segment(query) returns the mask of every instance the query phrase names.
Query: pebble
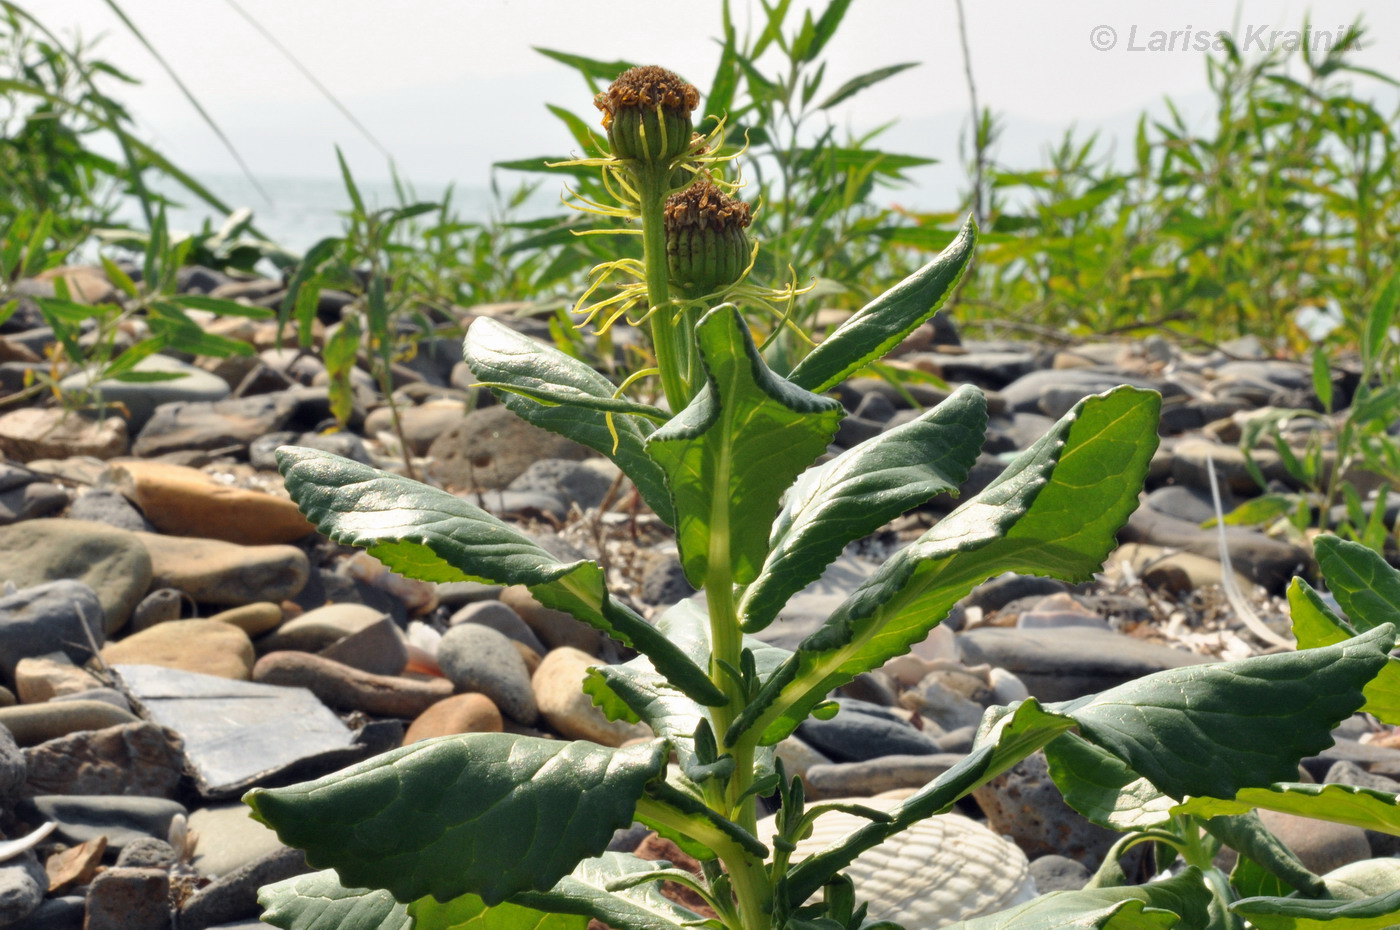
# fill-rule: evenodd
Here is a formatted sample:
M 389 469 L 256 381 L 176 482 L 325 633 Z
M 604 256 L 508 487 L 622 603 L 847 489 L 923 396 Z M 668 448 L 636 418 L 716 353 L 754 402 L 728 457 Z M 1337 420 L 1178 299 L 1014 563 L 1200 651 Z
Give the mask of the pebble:
M 1037 752 L 973 791 L 972 796 L 986 817 L 988 827 L 999 835 L 1009 837 L 1027 856 L 1036 857 L 1053 854 L 1066 856 L 1096 870 L 1119 834 L 1090 822 L 1068 806 L 1050 776 L 1044 753 Z
M 259 642 L 262 653 L 283 650 L 318 652 L 348 637 L 369 629 L 384 620 L 386 615 L 382 611 L 366 605 L 354 603 L 336 603 L 313 609 L 285 622 L 272 634 Z
M 517 585 L 504 588 L 499 595 L 500 601 L 515 612 L 533 632 L 546 649 L 573 648 L 592 655 L 597 653 L 603 641 L 602 633 L 567 613 L 545 607 L 536 600 L 526 587 Z
M 103 524 L 69 519 L 37 519 L 0 529 L 0 563 L 6 566 L 6 578 L 22 589 L 45 582 L 63 579 L 82 582 L 92 588 L 101 604 L 107 633 L 111 634 L 122 628 L 153 582 L 152 559 L 139 535 L 119 530 Z
M 1081 863 L 1067 857 L 1055 854 L 1047 854 L 1032 860 L 1029 867 L 1031 876 L 1039 893 L 1046 894 L 1057 891 L 1075 891 L 1085 887 L 1091 876 L 1087 868 Z
M 88 888 L 85 930 L 170 930 L 171 916 L 169 903 L 170 885 L 169 875 L 165 870 L 149 868 L 113 867 L 97 876 Z
M 39 907 L 45 896 L 48 884 L 47 874 L 32 853 L 26 852 L 21 858 L 0 864 L 0 926 L 10 926 L 28 917 Z
M 883 792 L 908 788 L 921 788 L 963 760 L 963 754 L 937 752 L 929 754 L 910 755 L 898 754 L 885 755 L 859 762 L 811 764 L 802 775 L 809 799 L 827 799 L 843 797 L 872 797 Z
M 172 845 L 165 840 L 154 837 L 144 836 L 130 841 L 118 853 L 115 864 L 119 867 L 153 868 L 168 869 L 176 864 L 179 855 Z
M 1276 593 L 1281 592 L 1296 574 L 1311 574 L 1314 562 L 1307 551 L 1292 543 L 1272 538 L 1252 529 L 1231 526 L 1225 529 L 1232 567 L 1254 583 Z M 1120 532 L 1120 540 L 1177 549 L 1214 559 L 1219 559 L 1218 529 L 1203 530 L 1199 525 L 1165 515 L 1148 508 L 1138 508 Z
M 401 630 L 388 616 L 383 616 L 375 623 L 337 641 L 320 651 L 320 655 L 366 672 L 382 675 L 397 675 L 404 671 L 409 661 L 408 645 Z
M 256 602 L 218 612 L 207 618 L 212 621 L 225 623 L 240 628 L 251 637 L 264 634 L 277 628 L 283 622 L 283 609 L 279 604 L 268 602 Z
M 198 603 L 222 606 L 238 606 L 250 603 L 292 599 L 306 584 L 310 570 L 308 558 L 303 551 L 289 545 L 243 546 L 218 540 L 173 537 L 143 533 L 135 535 L 148 551 L 152 566 L 153 584 L 180 589 Z
M 198 451 L 244 450 L 261 435 L 281 429 L 292 418 L 296 404 L 287 394 L 274 394 L 207 402 L 174 402 L 160 405 L 141 429 L 132 446 L 133 455 L 144 458 L 153 458 L 168 454 Z
M 594 459 L 576 460 L 561 458 L 549 458 L 535 461 L 507 486 L 507 490 L 549 495 L 557 498 L 566 505 L 574 504 L 584 511 L 596 508 L 602 503 L 612 486 L 615 475 L 593 465 Z M 615 474 L 616 466 L 607 463 Z
M 1400 794 L 1400 781 L 1370 772 L 1355 763 L 1343 760 L 1335 763 L 1328 771 L 1323 783 L 1350 785 L 1381 791 L 1390 794 Z M 1400 836 L 1384 832 L 1367 830 L 1365 835 L 1370 846 L 1371 855 L 1378 858 L 1388 858 L 1400 854 Z
M 27 769 L 24 755 L 8 727 L 0 724 L 0 810 L 10 810 L 18 797 L 27 777 Z
M 1324 875 L 1343 866 L 1369 858 L 1372 852 L 1365 831 L 1359 827 L 1262 809 L 1258 813 L 1263 825 L 1293 851 L 1306 867 L 1317 874 Z
M 253 681 L 267 684 L 306 688 L 332 708 L 347 711 L 357 710 L 373 715 L 414 718 L 433 704 L 451 695 L 453 686 L 445 679 L 419 680 L 405 677 L 374 675 L 308 652 L 280 651 L 267 654 L 259 659 L 253 669 Z
M 184 768 L 184 759 L 159 726 L 143 721 L 99 729 L 75 732 L 46 741 L 24 751 L 28 775 L 25 790 L 31 794 L 99 795 L 121 794 L 174 799 L 178 797 Z
M 459 692 L 478 692 L 485 695 L 505 714 L 520 724 L 533 725 L 540 715 L 531 684 L 531 677 L 524 660 L 513 641 L 497 630 L 474 623 L 452 625 L 442 638 L 437 651 L 437 661 L 444 674 Z
M 106 524 L 115 528 L 135 532 L 149 532 L 155 529 L 127 498 L 114 490 L 94 488 L 79 496 L 69 508 L 68 518 Z
M 102 658 L 108 665 L 152 665 L 226 678 L 248 680 L 255 660 L 253 645 L 247 634 L 240 628 L 217 621 L 196 619 L 165 622 L 103 647 Z
M 425 456 L 435 440 L 461 421 L 466 416 L 467 408 L 462 400 L 446 398 L 427 400 L 419 405 L 399 408 L 399 416 L 403 433 L 412 455 Z M 392 421 L 391 410 L 386 406 L 372 411 L 365 419 L 365 432 L 371 436 L 381 433 L 392 433 L 397 440 Z
M 92 644 L 100 646 L 106 638 L 103 608 L 92 588 L 78 581 L 58 580 L 26 587 L 13 594 L 0 597 L 0 675 L 4 684 L 17 689 L 26 703 L 23 689 L 18 686 L 17 673 L 19 665 L 28 658 L 58 653 L 73 663 L 84 663 L 93 656 Z
M 609 721 L 582 690 L 582 683 L 589 668 L 600 663 L 589 654 L 570 647 L 552 649 L 544 658 L 531 680 L 540 715 L 550 727 L 566 738 L 588 740 L 608 746 L 620 746 L 630 740 L 648 737 L 652 731 L 644 725 L 618 721 Z
M 69 494 L 61 487 L 50 483 L 35 480 L 0 491 L 0 526 L 53 515 L 64 509 L 69 504 Z
M 486 694 L 468 693 L 444 698 L 423 711 L 409 726 L 402 739 L 402 745 L 408 745 L 425 739 L 465 733 L 503 732 L 503 721 L 500 711 Z
M 513 609 L 498 600 L 484 600 L 466 604 L 449 618 L 449 626 L 470 623 L 489 627 L 526 646 L 541 655 L 548 651 L 531 629 Z
M 147 595 L 137 606 L 129 624 L 129 631 L 138 632 L 158 624 L 179 619 L 183 602 L 183 593 L 173 588 L 158 588 Z
M 795 736 L 788 736 L 774 747 L 777 758 L 781 759 L 789 776 L 803 776 L 812 766 L 829 764 L 831 760 L 823 754 Z
M 180 930 L 211 930 L 245 919 L 254 919 L 262 912 L 257 899 L 259 888 L 312 871 L 305 861 L 304 854 L 299 850 L 287 848 L 272 852 L 225 875 L 208 884 L 182 903 L 179 912 Z M 260 929 L 266 926 L 253 921 L 252 927 Z
M 250 816 L 249 808 L 240 801 L 194 809 L 188 817 L 188 829 L 199 838 L 191 864 L 203 877 L 212 879 L 228 874 L 285 848 L 271 829 Z
M 102 401 L 125 415 L 131 435 L 137 434 L 161 404 L 183 401 L 216 401 L 228 395 L 230 388 L 223 380 L 195 366 L 164 355 L 156 354 L 143 359 L 134 366 L 134 371 L 174 373 L 181 376 L 170 380 L 147 382 L 131 382 L 112 380 L 99 381 L 94 387 L 101 392 Z M 72 391 L 86 388 L 90 380 L 87 374 L 80 373 L 64 378 L 60 383 L 60 390 Z
M 128 796 L 84 796 L 40 795 L 29 800 L 39 818 L 57 821 L 57 835 L 70 844 L 82 843 L 106 835 L 110 849 L 121 849 L 134 840 L 151 837 L 162 838 L 168 836 L 173 818 L 187 814 L 183 805 L 169 799 Z
M 1039 600 L 1029 609 L 1019 614 L 1015 626 L 1024 629 L 1052 629 L 1070 626 L 1083 626 L 1104 629 L 1109 628 L 1106 620 L 1095 611 L 1091 610 L 1067 593 L 1051 594 Z
M 290 499 L 225 483 L 197 469 L 156 461 L 129 461 L 116 466 L 130 478 L 130 495 L 159 533 L 217 539 L 244 545 L 263 545 L 293 542 L 315 531 Z
M 51 701 L 44 704 L 15 706 L 0 708 L 0 724 L 7 728 L 21 747 L 33 746 L 77 731 L 94 730 L 136 722 L 135 715 L 105 702 L 90 700 Z
M 892 755 L 932 755 L 939 751 L 934 740 L 914 727 L 904 715 L 866 703 L 843 698 L 838 700 L 842 709 L 829 721 L 810 718 L 799 726 L 796 733 L 804 741 L 836 762 L 859 762 Z
M 129 447 L 127 424 L 119 417 L 94 418 L 81 413 L 55 408 L 30 408 L 16 409 L 0 416 L 0 453 L 13 460 L 23 463 L 36 459 L 90 456 L 105 460 L 126 454 Z
M 504 489 L 537 461 L 550 458 L 580 460 L 593 454 L 589 449 L 570 440 L 529 424 L 500 404 L 471 412 L 438 436 L 429 447 L 430 475 L 451 490 Z
M 967 662 L 974 664 L 986 664 L 1008 670 L 1021 680 L 1030 694 L 1043 701 L 1061 701 L 1099 692 L 1153 672 L 1207 662 L 1207 657 L 1089 627 L 1067 627 L 1051 630 L 1029 630 L 1009 628 L 985 627 L 959 634 L 959 641 Z

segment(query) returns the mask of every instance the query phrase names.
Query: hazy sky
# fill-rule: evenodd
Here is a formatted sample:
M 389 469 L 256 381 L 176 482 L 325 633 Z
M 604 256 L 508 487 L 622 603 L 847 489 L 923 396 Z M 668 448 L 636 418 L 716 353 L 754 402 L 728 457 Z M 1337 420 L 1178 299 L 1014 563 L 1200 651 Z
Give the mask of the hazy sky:
M 711 0 L 238 0 L 244 9 L 284 43 L 388 147 L 405 175 L 422 182 L 482 183 L 494 160 L 560 153 L 568 146 L 562 126 L 543 108 L 548 101 L 592 116 L 587 90 L 569 69 L 532 51 L 532 45 L 669 66 L 705 88 L 716 59 L 721 3 Z M 1225 3 L 1045 2 L 1041 0 L 966 0 L 974 72 L 982 101 L 1008 118 L 1007 154 L 1029 157 L 1069 125 L 1129 131 L 1136 113 L 1170 95 L 1203 113 L 1205 84 L 1203 52 L 1146 50 L 1152 31 L 1233 31 L 1244 42 L 1252 27 L 1259 43 L 1274 29 L 1301 29 L 1310 5 L 1283 0 Z M 340 143 L 359 175 L 384 177 L 384 158 L 225 0 L 122 0 L 123 6 L 229 134 L 256 174 L 323 178 L 334 173 L 333 144 Z M 829 52 L 828 89 L 861 72 L 896 61 L 923 63 L 833 113 L 838 125 L 863 129 L 899 117 L 888 145 L 943 160 L 927 180 L 938 187 L 961 177 L 956 144 L 967 114 L 967 96 L 952 0 L 857 0 Z M 103 55 L 144 82 L 119 93 L 158 148 L 194 172 L 234 172 L 234 164 L 150 57 L 122 28 L 102 0 L 20 0 L 67 36 L 102 37 Z M 1372 26 L 1359 61 L 1392 71 L 1400 58 L 1400 2 L 1335 2 L 1315 3 L 1317 28 L 1332 30 L 1360 15 Z M 762 13 L 756 0 L 734 0 L 740 30 Z

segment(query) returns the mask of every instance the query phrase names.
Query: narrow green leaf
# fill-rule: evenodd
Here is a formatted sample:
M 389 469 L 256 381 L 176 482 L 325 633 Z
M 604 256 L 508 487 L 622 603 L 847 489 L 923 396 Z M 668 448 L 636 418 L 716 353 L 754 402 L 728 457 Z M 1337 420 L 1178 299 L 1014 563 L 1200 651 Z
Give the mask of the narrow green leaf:
M 1336 644 L 1355 636 L 1355 630 L 1334 614 L 1314 589 L 1300 578 L 1294 578 L 1287 591 L 1295 638 L 1299 649 L 1309 649 Z M 1380 671 L 1362 690 L 1367 700 L 1361 709 L 1392 725 L 1400 725 L 1400 661 L 1391 656 Z
M 852 0 L 831 0 L 815 23 L 810 40 L 806 47 L 804 56 L 805 60 L 814 60 L 822 51 L 835 34 L 851 5 Z
M 1205 817 L 1238 814 L 1259 808 L 1345 824 L 1400 836 L 1400 800 L 1393 794 L 1372 789 L 1340 784 L 1277 783 L 1268 787 L 1241 789 L 1232 800 L 1213 797 L 1193 797 L 1175 808 L 1173 812 Z
M 1289 513 L 1296 503 L 1296 495 L 1267 494 L 1242 502 L 1224 517 L 1225 525 L 1237 525 L 1254 526 L 1269 523 Z M 1201 524 L 1203 528 L 1213 528 L 1217 523 L 1213 517 Z
M 543 605 L 568 612 L 651 658 L 677 688 L 702 704 L 721 705 L 726 699 L 705 673 L 651 625 L 609 595 L 602 567 L 592 561 L 561 562 L 526 535 L 465 500 L 441 490 L 318 450 L 285 446 L 277 451 L 279 466 L 292 499 L 319 531 L 342 544 L 363 548 L 399 574 L 428 581 L 482 580 L 503 585 L 525 584 Z
M 1242 899 L 1230 905 L 1232 912 L 1246 919 L 1260 930 L 1383 930 L 1400 924 L 1400 890 L 1386 894 L 1357 900 L 1314 900 L 1288 897 L 1284 898 L 1255 897 Z
M 1323 411 L 1329 413 L 1333 411 L 1333 394 L 1330 364 L 1326 353 L 1322 348 L 1318 348 L 1313 351 L 1312 368 L 1312 379 L 1314 390 L 1322 406 Z
M 596 81 L 610 82 L 623 72 L 634 66 L 631 62 L 624 60 L 604 61 L 580 55 L 538 47 L 533 47 L 536 52 L 575 69 L 587 79 L 591 87 Z
M 1082 930 L 1203 930 L 1212 924 L 1208 911 L 1213 897 L 1200 871 L 1192 866 L 1173 878 L 1143 885 L 1098 888 L 1053 892 L 995 914 L 946 925 L 945 930 L 1062 930 L 1067 927 Z
M 694 735 L 702 720 L 708 720 L 713 728 L 714 720 L 705 708 L 678 691 L 645 655 L 619 665 L 601 665 L 590 669 L 583 688 L 610 719 L 640 720 L 648 724 L 656 734 L 670 742 L 683 772 L 694 781 L 700 782 L 706 776 L 695 753 Z M 666 610 L 655 622 L 658 632 L 675 645 L 699 668 L 710 668 L 709 614 L 693 599 L 685 599 Z M 746 636 L 741 646 L 753 652 L 757 674 L 761 677 L 768 675 L 790 655 L 787 651 Z M 757 751 L 754 762 L 755 770 L 762 775 L 773 770 L 773 749 L 764 747 Z
M 817 393 L 828 391 L 859 368 L 883 356 L 920 325 L 933 316 L 951 293 L 969 265 L 977 236 L 976 224 L 970 217 L 955 240 L 930 262 L 857 312 L 811 352 L 788 376 L 798 386 Z
M 1083 737 L 1108 750 L 1170 797 L 1234 798 L 1242 789 L 1266 786 L 1295 777 L 1298 761 L 1332 745 L 1331 730 L 1363 705 L 1362 689 L 1385 663 L 1395 638 L 1395 628 L 1387 625 L 1342 643 L 1307 651 L 1260 656 L 1234 662 L 1190 666 L 1156 673 L 1096 695 L 1049 706 L 1048 710 L 1074 718 Z
M 343 184 L 356 214 L 364 215 L 366 211 L 366 206 L 348 165 L 340 148 L 336 145 L 335 150 Z
M 589 919 L 584 915 L 550 913 L 508 902 L 489 907 L 479 896 L 467 894 L 445 903 L 426 896 L 408 905 L 407 910 L 412 920 L 412 930 L 585 930 Z
M 1161 825 L 1171 819 L 1171 809 L 1177 802 L 1163 794 L 1149 781 L 1130 769 L 1116 756 L 1073 733 L 1061 737 L 1044 748 L 1051 776 L 1069 805 L 1092 822 L 1117 831 L 1141 830 Z
M 643 445 L 653 429 L 648 421 L 614 413 L 612 420 L 616 436 L 616 450 L 606 411 L 570 403 L 571 396 L 583 401 L 613 400 L 615 386 L 590 366 L 558 350 L 522 335 L 490 318 L 480 317 L 470 325 L 463 346 L 464 359 L 475 377 L 485 382 L 506 384 L 525 394 L 492 390 L 506 407 L 531 424 L 565 436 L 607 456 L 634 482 L 647 505 L 670 526 L 675 524 L 674 509 L 662 469 L 647 455 Z M 552 401 L 546 404 L 531 396 L 531 392 L 547 395 Z
M 427 740 L 383 755 L 314 781 L 290 787 L 252 790 L 244 798 L 260 821 L 273 828 L 284 843 L 306 850 L 308 864 L 333 868 L 347 886 L 385 888 L 399 901 L 411 902 L 428 895 L 445 902 L 470 892 L 493 906 L 524 890 L 544 891 L 569 874 L 581 859 L 602 853 L 615 830 L 629 824 L 646 785 L 664 772 L 667 746 L 661 739 L 619 750 L 582 741 L 564 742 L 508 734 L 478 733 Z M 521 824 L 548 824 L 548 829 L 520 829 Z
M 846 82 L 817 106 L 817 110 L 824 110 L 835 106 L 864 90 L 910 68 L 918 66 L 919 62 L 906 62 L 875 69 L 857 76 Z
M 1041 748 L 1075 725 L 1073 719 L 1044 711 L 1034 699 L 1027 699 L 995 718 L 989 715 L 971 753 L 953 767 L 897 806 L 889 810 L 890 820 L 865 825 L 823 850 L 797 864 L 788 874 L 788 901 L 797 907 L 864 851 L 907 829 L 915 823 L 951 809 L 955 802 Z
M 340 930 L 417 930 L 406 906 L 396 901 L 388 891 L 378 889 L 344 888 L 335 870 L 325 870 L 292 878 L 262 887 L 258 894 L 258 902 L 265 909 L 261 920 L 283 930 L 323 930 L 334 927 Z
M 129 297 L 135 298 L 139 296 L 139 289 L 129 275 L 107 256 L 100 256 L 102 266 L 109 280 Z
M 615 891 L 608 888 L 621 879 L 632 878 L 665 869 L 667 863 L 643 860 L 629 854 L 605 852 L 601 856 L 583 860 L 551 889 L 543 892 L 526 892 L 516 896 L 515 901 L 543 911 L 585 915 L 622 930 L 675 930 L 701 919 L 698 915 L 664 897 L 658 883 L 638 884 Z
M 276 312 L 268 308 L 240 304 L 234 301 L 193 294 L 173 296 L 170 300 L 176 306 L 188 309 L 197 309 L 212 312 L 222 316 L 230 316 L 257 319 L 272 318 Z
M 738 610 L 746 631 L 754 632 L 768 626 L 791 596 L 817 579 L 849 542 L 865 536 L 940 492 L 957 492 L 981 449 L 986 423 L 986 402 L 981 392 L 968 385 L 916 419 L 855 446 L 824 465 L 808 470 L 787 493 L 785 504 L 773 526 L 769 552 L 758 578 L 745 591 Z
M 826 449 L 844 412 L 839 402 L 799 389 L 768 370 L 737 307 L 724 304 L 707 313 L 694 328 L 707 381 L 689 405 L 647 439 L 646 451 L 665 473 L 677 514 L 676 537 L 686 575 L 697 588 L 704 584 L 713 551 L 728 550 L 727 574 L 737 585 L 755 580 L 767 554 L 769 534 L 783 493 L 806 467 Z M 729 543 L 712 549 L 712 539 Z
M 996 481 L 883 564 L 872 577 L 856 590 L 771 678 L 732 726 L 727 740 L 733 744 L 744 730 L 754 728 L 765 745 L 785 738 L 832 689 L 908 650 L 945 617 L 955 602 L 987 578 L 1008 571 L 1051 576 L 1074 582 L 1088 580 L 1115 545 L 1115 534 L 1138 504 L 1138 492 L 1157 442 L 1156 427 L 1160 398 L 1156 393 L 1124 387 L 1080 402 L 1044 437 L 1016 459 Z
M 1366 337 L 1367 360 L 1373 362 L 1381 357 L 1389 337 L 1390 328 L 1400 307 L 1400 273 L 1392 273 L 1385 287 L 1377 299 L 1375 306 L 1367 317 L 1366 324 L 1367 328 Z
M 1364 631 L 1382 623 L 1400 623 L 1400 572 L 1388 564 L 1380 555 L 1363 545 L 1327 535 L 1315 539 L 1314 548 L 1320 569 L 1335 597 L 1348 617 L 1358 630 Z

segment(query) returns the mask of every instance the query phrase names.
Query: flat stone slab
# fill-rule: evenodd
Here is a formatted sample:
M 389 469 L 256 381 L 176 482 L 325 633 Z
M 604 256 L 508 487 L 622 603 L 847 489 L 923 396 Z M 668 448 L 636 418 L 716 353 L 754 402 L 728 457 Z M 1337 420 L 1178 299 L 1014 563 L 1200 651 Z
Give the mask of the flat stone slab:
M 210 798 L 233 798 L 254 785 L 287 779 L 302 771 L 321 773 L 357 760 L 365 753 L 339 718 L 308 690 L 246 682 L 161 667 L 141 665 L 115 666 L 129 693 L 151 720 L 178 733 L 183 741 L 185 754 L 201 794 Z

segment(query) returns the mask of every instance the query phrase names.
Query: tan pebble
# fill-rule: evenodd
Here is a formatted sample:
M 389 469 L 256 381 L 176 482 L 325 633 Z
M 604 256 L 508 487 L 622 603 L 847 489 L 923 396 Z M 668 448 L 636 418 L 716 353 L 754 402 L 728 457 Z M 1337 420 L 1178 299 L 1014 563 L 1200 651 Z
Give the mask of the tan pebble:
M 22 705 L 0 708 L 0 724 L 9 729 L 20 747 L 33 746 L 73 732 L 89 730 L 97 730 L 139 721 L 134 714 L 106 702 L 89 700 L 75 700 L 32 705 Z
M 185 620 L 165 622 L 102 648 L 102 658 L 109 665 L 153 665 L 237 680 L 249 680 L 255 657 L 252 644 L 246 632 L 230 624 L 209 620 Z
M 414 720 L 404 736 L 403 746 L 434 737 L 466 733 L 501 732 L 503 728 L 502 716 L 493 702 L 483 694 L 469 693 L 449 697 L 431 706 Z
M 420 681 L 404 676 L 389 676 L 372 674 L 311 653 L 280 650 L 263 656 L 253 669 L 253 680 L 268 684 L 307 688 L 327 705 L 338 710 L 358 710 L 379 716 L 416 717 L 434 704 L 450 696 L 453 691 L 452 683 L 441 677 Z
M 48 655 L 21 659 L 17 665 L 14 674 L 19 700 L 26 704 L 43 703 L 58 695 L 76 694 L 104 686 L 91 673 L 75 665 L 65 653 L 53 653 Z
M 533 676 L 542 661 L 542 657 L 531 647 L 516 640 L 511 641 L 525 662 L 528 675 Z
M 256 636 L 277 628 L 282 623 L 284 614 L 281 605 L 269 602 L 256 602 L 220 612 L 210 617 L 211 621 L 227 623 L 241 629 L 250 636 Z
M 263 545 L 292 542 L 315 531 L 291 500 L 263 492 L 228 485 L 197 469 L 158 461 L 129 461 L 118 466 L 131 476 L 133 484 L 131 493 L 148 518 L 161 532 L 174 535 L 213 538 L 245 545 Z
M 648 735 L 651 731 L 643 725 L 619 721 L 609 721 L 582 690 L 583 682 L 589 668 L 600 664 L 598 660 L 579 650 L 567 647 L 553 650 L 546 655 L 532 678 L 532 685 L 540 712 L 551 728 L 567 738 L 588 740 L 610 746 L 618 746 L 630 739 Z

